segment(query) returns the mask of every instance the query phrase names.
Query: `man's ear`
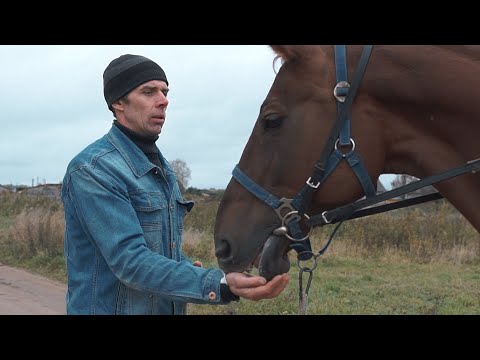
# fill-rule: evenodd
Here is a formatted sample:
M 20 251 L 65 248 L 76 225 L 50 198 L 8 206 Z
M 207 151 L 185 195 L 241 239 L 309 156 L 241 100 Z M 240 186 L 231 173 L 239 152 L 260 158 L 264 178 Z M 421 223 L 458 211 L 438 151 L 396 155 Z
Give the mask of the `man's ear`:
M 120 100 L 116 100 L 118 101 L 113 102 L 111 105 L 112 108 L 120 111 L 123 111 L 124 109 L 123 105 Z

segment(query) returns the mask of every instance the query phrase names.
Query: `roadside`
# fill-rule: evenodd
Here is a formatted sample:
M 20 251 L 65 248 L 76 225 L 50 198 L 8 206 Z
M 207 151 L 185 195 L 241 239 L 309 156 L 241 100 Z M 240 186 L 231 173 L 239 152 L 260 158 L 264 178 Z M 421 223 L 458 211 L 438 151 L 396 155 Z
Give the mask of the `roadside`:
M 11 267 L 0 263 L 0 315 L 60 315 L 65 314 L 65 297 L 66 285 L 40 276 L 21 269 Z

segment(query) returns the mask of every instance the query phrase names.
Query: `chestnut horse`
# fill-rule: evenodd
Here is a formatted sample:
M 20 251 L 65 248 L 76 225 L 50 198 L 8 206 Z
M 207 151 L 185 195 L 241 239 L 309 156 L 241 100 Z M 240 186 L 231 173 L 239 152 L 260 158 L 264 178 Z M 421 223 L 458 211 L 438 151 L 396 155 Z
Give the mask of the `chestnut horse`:
M 282 59 L 282 65 L 260 109 L 259 116 L 219 206 L 215 228 L 215 248 L 219 265 L 225 272 L 242 271 L 258 266 L 261 274 L 269 279 L 290 269 L 287 253 L 293 242 L 304 239 L 306 222 L 311 217 L 371 195 L 373 185 L 382 173 L 407 174 L 421 179 L 444 172 L 480 157 L 480 87 L 480 46 L 436 46 L 416 45 L 370 46 L 367 54 L 363 46 L 311 46 L 273 45 L 272 50 Z M 435 188 L 480 232 L 480 177 L 467 173 L 435 184 Z M 344 148 L 333 166 L 328 169 L 318 167 L 320 154 L 327 154 L 329 162 L 337 148 Z M 296 229 L 279 230 L 289 216 L 299 219 Z M 331 142 L 332 130 L 339 118 L 343 119 L 341 130 Z M 353 157 L 341 156 L 355 152 Z

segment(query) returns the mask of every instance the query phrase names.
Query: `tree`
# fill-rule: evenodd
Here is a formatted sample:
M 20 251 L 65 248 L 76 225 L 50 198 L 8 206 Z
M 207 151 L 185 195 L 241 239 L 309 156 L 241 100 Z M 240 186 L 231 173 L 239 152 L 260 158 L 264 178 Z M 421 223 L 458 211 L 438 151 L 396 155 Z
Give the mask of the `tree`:
M 191 172 L 187 165 L 185 161 L 181 159 L 176 159 L 172 161 L 170 161 L 170 165 L 171 165 L 175 173 L 182 190 L 182 193 L 188 187 L 188 183 L 191 177 Z

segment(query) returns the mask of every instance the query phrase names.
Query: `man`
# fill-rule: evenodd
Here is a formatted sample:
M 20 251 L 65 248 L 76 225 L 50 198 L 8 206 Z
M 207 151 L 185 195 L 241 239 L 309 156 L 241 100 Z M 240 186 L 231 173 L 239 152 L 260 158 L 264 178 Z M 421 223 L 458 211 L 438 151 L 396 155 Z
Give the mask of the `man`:
M 107 134 L 84 149 L 69 164 L 63 181 L 62 192 L 66 223 L 65 238 L 65 252 L 68 279 L 67 314 L 185 314 L 185 303 L 225 304 L 240 297 L 255 300 L 276 297 L 288 284 L 288 274 L 279 275 L 268 283 L 262 276 L 249 277 L 240 273 L 225 274 L 217 268 L 204 269 L 199 262 L 192 263 L 182 254 L 181 241 L 184 215 L 191 210 L 193 203 L 182 198 L 174 172 L 155 144 L 166 118 L 168 83 L 165 73 L 160 66 L 146 57 L 127 54 L 113 60 L 106 68 L 103 75 L 105 99 L 116 120 Z

